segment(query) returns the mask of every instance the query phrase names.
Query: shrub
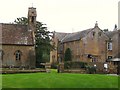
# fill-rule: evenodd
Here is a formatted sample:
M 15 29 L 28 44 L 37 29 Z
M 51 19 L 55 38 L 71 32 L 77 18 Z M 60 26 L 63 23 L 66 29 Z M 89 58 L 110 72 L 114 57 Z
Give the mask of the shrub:
M 59 65 L 55 64 L 51 64 L 51 68 L 53 69 L 57 69 L 57 66 Z
M 72 59 L 71 49 L 69 48 L 67 48 L 65 52 L 65 55 L 64 60 L 67 61 L 71 61 Z
M 78 68 L 86 68 L 87 63 L 83 62 L 73 61 L 69 62 L 65 62 L 64 65 L 65 69 L 66 69 L 75 68 L 73 69 Z
M 93 66 L 88 66 L 86 67 L 87 73 L 92 74 L 96 73 L 96 68 Z
M 71 67 L 71 62 L 64 62 L 64 68 L 66 69 L 70 69 Z

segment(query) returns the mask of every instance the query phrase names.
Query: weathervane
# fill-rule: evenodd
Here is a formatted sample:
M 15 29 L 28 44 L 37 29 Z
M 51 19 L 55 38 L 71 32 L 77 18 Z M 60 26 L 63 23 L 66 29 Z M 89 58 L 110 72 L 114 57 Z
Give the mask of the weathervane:
M 33 4 L 32 2 L 32 6 L 33 8 Z

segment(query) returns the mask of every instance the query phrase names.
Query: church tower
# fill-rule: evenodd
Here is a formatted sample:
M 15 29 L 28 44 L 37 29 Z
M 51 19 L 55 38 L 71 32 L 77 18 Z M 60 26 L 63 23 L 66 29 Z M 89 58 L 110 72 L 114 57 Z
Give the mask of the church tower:
M 29 7 L 28 10 L 28 30 L 31 31 L 35 31 L 36 29 L 36 19 L 37 15 L 36 8 L 33 7 Z

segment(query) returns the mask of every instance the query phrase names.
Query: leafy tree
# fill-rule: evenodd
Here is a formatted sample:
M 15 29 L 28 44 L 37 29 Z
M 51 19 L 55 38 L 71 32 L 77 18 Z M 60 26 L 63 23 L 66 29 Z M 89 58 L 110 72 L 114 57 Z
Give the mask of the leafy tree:
M 65 52 L 65 55 L 64 60 L 67 61 L 72 61 L 72 56 L 71 49 L 69 48 L 67 48 Z
M 54 48 L 50 43 L 51 42 L 51 38 L 53 33 L 47 30 L 46 24 L 44 24 L 41 22 L 37 21 L 36 24 L 36 30 L 35 34 L 36 40 L 36 65 L 39 66 L 41 62 L 49 62 L 50 50 Z M 13 22 L 17 24 L 28 25 L 28 19 L 25 17 L 20 17 L 22 18 L 18 18 Z

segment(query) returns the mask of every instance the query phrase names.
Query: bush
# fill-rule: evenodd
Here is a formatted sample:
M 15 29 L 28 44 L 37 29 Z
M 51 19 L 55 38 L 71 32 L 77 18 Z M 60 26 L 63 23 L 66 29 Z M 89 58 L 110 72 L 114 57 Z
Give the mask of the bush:
M 96 73 L 96 68 L 93 66 L 87 66 L 86 68 L 88 73 L 91 74 L 92 74 Z
M 64 68 L 66 69 L 70 69 L 71 67 L 71 62 L 64 62 Z
M 64 60 L 67 61 L 71 61 L 72 59 L 72 53 L 70 48 L 67 48 L 65 52 L 65 55 Z
M 65 62 L 64 65 L 65 70 L 66 69 L 75 68 L 73 69 L 78 68 L 86 68 L 87 63 L 83 62 L 81 62 L 75 61 L 77 62 L 73 61 L 75 62 L 71 61 L 72 62 L 68 61 L 70 62 Z
M 57 65 L 56 64 L 52 64 L 51 67 L 53 69 L 57 69 Z

